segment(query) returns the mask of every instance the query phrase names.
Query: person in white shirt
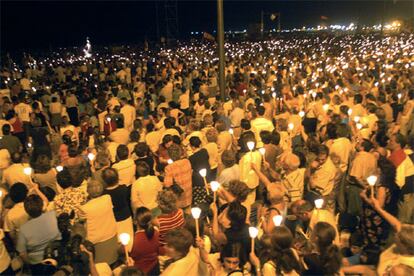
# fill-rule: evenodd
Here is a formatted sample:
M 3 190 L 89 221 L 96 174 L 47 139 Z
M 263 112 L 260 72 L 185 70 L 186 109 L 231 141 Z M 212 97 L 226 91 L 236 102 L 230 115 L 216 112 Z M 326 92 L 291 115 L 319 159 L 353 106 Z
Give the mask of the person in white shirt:
M 125 98 L 121 98 L 121 105 L 122 105 L 120 113 L 123 115 L 124 119 L 124 123 L 125 127 L 128 131 L 132 131 L 133 129 L 133 124 L 136 118 L 136 111 L 134 107 L 128 103 L 127 99 Z
M 103 187 L 100 182 L 90 181 L 88 184 L 87 190 L 90 200 L 79 208 L 79 217 L 86 220 L 86 232 L 87 234 L 86 239 L 94 244 L 95 250 L 95 263 L 105 262 L 112 265 L 118 258 L 118 250 L 117 227 L 115 217 L 113 211 L 113 205 L 110 195 L 102 195 L 103 191 Z
M 4 221 L 4 226 L 3 228 L 6 233 L 8 233 L 14 242 L 17 242 L 17 237 L 20 227 L 24 224 L 29 220 L 29 216 L 26 212 L 24 208 L 24 200 L 28 194 L 28 190 L 25 184 L 21 183 L 15 183 L 10 189 L 9 196 L 15 205 L 7 212 Z
M 12 154 L 11 159 L 13 163 L 13 164 L 3 171 L 2 183 L 5 184 L 9 187 L 10 187 L 16 183 L 20 182 L 26 185 L 28 189 L 32 188 L 32 184 L 31 177 L 25 173 L 24 169 L 29 167 L 29 164 L 26 163 L 22 163 L 22 155 L 17 152 Z
M 251 128 L 253 132 L 254 132 L 258 147 L 262 147 L 263 143 L 261 142 L 260 133 L 261 131 L 266 130 L 272 132 L 274 128 L 274 127 L 273 123 L 269 120 L 263 117 L 265 113 L 265 109 L 263 106 L 259 106 L 258 108 L 257 106 L 257 112 L 259 117 L 251 121 Z
M 188 115 L 188 110 L 190 106 L 190 91 L 184 87 L 182 89 L 182 96 L 181 94 L 179 98 L 180 110 L 183 112 L 187 115 Z
M 116 169 L 118 171 L 119 177 L 119 183 L 122 184 L 129 186 L 135 181 L 135 177 L 136 167 L 135 162 L 131 159 L 129 157 L 129 151 L 127 146 L 125 145 L 119 145 L 117 149 L 117 158 L 118 162 L 112 165 L 112 168 Z
M 110 136 L 109 137 L 112 141 L 118 143 L 118 144 L 127 145 L 129 141 L 129 132 L 125 127 L 123 119 L 119 118 L 120 119 L 115 120 L 117 128 L 115 131 L 111 132 Z
M 18 117 L 23 124 L 23 127 L 25 131 L 26 135 L 29 135 L 30 125 L 30 116 L 33 111 L 31 106 L 25 102 L 25 94 L 20 92 L 19 97 L 19 104 L 17 104 L 14 108 L 14 110 L 18 116 Z
M 161 191 L 163 186 L 158 177 L 151 175 L 149 175 L 150 169 L 147 163 L 140 161 L 137 165 L 137 169 L 138 179 L 132 184 L 131 193 L 131 204 L 134 215 L 138 207 L 145 207 L 152 211 L 153 215 L 158 212 L 157 194 Z

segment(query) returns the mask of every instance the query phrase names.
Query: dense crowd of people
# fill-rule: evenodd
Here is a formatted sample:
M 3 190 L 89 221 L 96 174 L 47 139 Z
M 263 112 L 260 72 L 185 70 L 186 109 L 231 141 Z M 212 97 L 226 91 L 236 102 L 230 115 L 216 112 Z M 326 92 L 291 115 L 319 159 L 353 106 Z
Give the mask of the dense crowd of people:
M 1 213 L 0 271 L 2 275 L 227 275 L 414 275 L 414 36 L 409 34 L 381 37 L 369 34 L 361 36 L 315 36 L 226 43 L 225 100 L 218 86 L 218 60 L 214 43 L 194 41 L 180 44 L 174 48 L 140 49 L 126 47 L 113 52 L 94 52 L 88 57 L 62 50 L 47 57 L 33 57 L 26 54 L 19 65 L 9 58 L 4 60 L 0 75 L 0 135 Z

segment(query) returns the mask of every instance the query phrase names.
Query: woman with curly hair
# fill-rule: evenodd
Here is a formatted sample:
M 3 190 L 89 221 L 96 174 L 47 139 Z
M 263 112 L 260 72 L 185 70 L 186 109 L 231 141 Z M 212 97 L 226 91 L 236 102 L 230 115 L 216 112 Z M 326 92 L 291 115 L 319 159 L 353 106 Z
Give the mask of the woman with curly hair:
M 184 212 L 180 209 L 177 208 L 177 198 L 173 191 L 164 190 L 164 191 L 159 192 L 157 199 L 158 205 L 161 211 L 161 215 L 158 216 L 154 221 L 154 225 L 158 227 L 159 231 L 159 238 L 161 246 L 166 244 L 165 238 L 167 233 L 175 229 L 180 228 L 185 224 L 184 216 Z

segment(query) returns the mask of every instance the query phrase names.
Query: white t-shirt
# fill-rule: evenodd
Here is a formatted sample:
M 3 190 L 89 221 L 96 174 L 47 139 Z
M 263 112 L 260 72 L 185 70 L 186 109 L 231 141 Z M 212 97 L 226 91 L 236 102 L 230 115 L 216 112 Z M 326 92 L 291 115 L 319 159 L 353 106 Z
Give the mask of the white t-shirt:
M 14 109 L 17 114 L 19 119 L 23 122 L 30 122 L 30 114 L 32 113 L 32 109 L 31 106 L 25 103 L 20 103 L 14 107 Z

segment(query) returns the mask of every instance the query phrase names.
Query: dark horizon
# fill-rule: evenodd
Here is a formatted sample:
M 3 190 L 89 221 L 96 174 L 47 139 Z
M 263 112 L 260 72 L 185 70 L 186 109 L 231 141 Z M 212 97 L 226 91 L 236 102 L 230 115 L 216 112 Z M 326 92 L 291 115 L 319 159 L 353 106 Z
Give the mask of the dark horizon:
M 155 40 L 157 35 L 156 5 L 158 8 L 158 22 L 161 36 L 165 25 L 164 1 L 129 1 L 125 2 L 93 1 L 83 2 L 69 1 L 1 1 L 1 48 L 2 54 L 9 51 L 13 52 L 30 49 L 39 49 L 46 50 L 50 48 L 62 47 L 83 46 L 88 35 L 94 45 L 107 45 L 125 43 L 134 44 L 142 42 L 146 36 L 150 40 Z M 370 25 L 380 23 L 384 9 L 384 1 L 232 1 L 224 0 L 224 19 L 226 31 L 247 29 L 250 23 L 259 23 L 261 10 L 282 13 L 282 28 L 288 28 L 317 25 L 321 22 L 320 16 L 328 16 L 328 24 L 346 24 L 352 22 Z M 177 1 L 178 22 L 180 34 L 179 38 L 185 39 L 189 37 L 192 31 L 200 32 L 204 31 L 211 32 L 216 29 L 216 1 Z M 413 1 L 389 0 L 385 2 L 385 22 L 396 19 L 407 19 L 412 17 L 414 12 Z M 266 29 L 275 28 L 275 24 L 266 19 Z

